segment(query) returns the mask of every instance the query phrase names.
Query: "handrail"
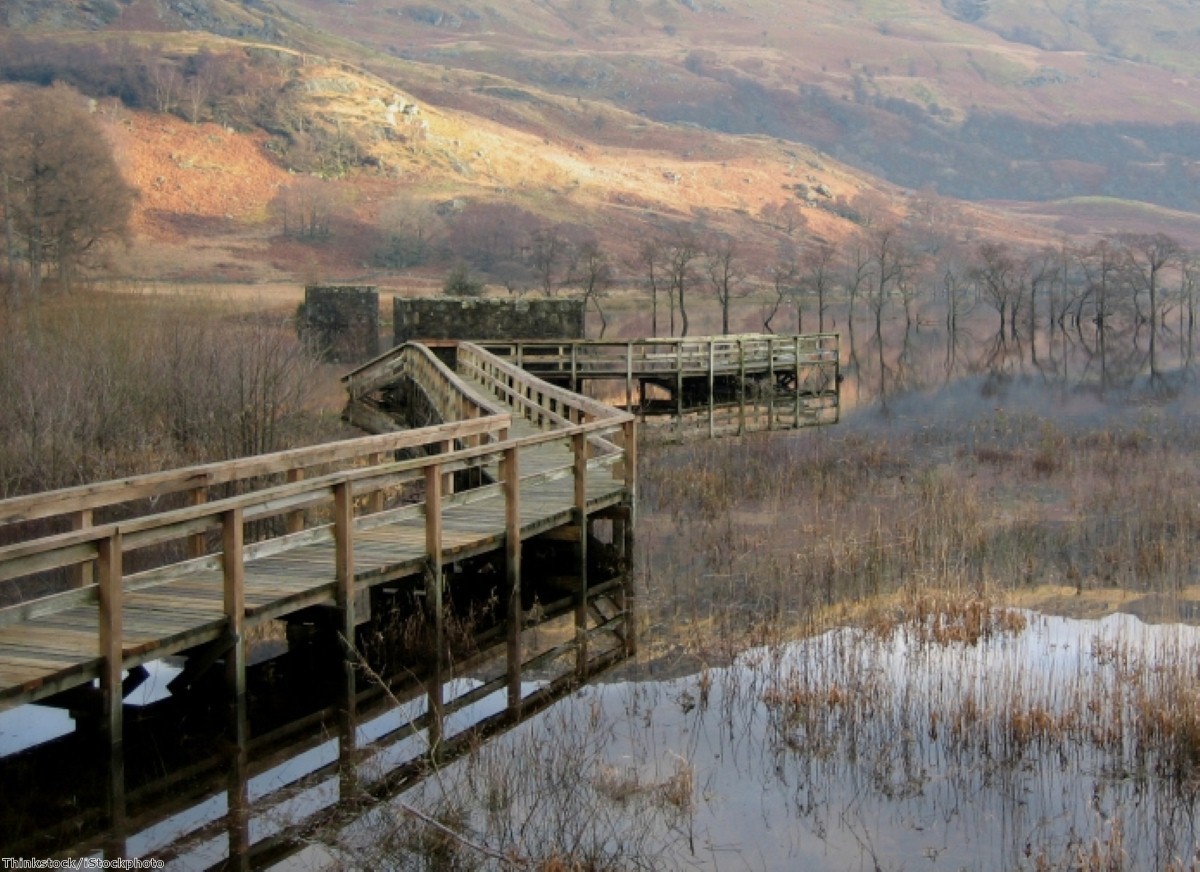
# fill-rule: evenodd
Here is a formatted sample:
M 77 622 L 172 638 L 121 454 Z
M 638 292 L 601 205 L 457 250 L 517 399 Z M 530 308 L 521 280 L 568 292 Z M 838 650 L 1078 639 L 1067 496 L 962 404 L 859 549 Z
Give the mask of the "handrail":
M 421 447 L 449 439 L 459 439 L 473 436 L 497 438 L 511 423 L 511 414 L 497 410 L 488 416 L 423 429 L 363 437 L 232 460 L 214 462 L 0 500 L 0 526 L 115 506 L 134 501 L 240 481 L 303 470 L 314 466 L 368 460 L 373 456 L 395 451 Z
M 0 547 L 0 582 L 56 568 L 62 568 L 97 560 L 102 543 L 120 538 L 123 552 L 181 539 L 202 530 L 225 527 L 235 515 L 241 523 L 286 514 L 303 505 L 335 501 L 339 489 L 364 497 L 396 483 L 398 476 L 406 474 L 405 480 L 423 480 L 492 456 L 554 442 L 572 442 L 575 438 L 622 433 L 628 422 L 612 419 L 579 424 L 506 442 L 495 442 L 407 460 L 341 471 L 196 505 Z M 61 592 L 0 609 L 0 627 L 32 616 L 97 600 L 99 585 L 94 583 L 75 590 Z M 614 465 L 613 456 L 590 457 L 576 474 L 585 474 L 586 469 Z M 521 482 L 547 476 L 547 469 L 517 476 Z M 423 512 L 422 502 L 403 507 L 408 512 Z M 140 574 L 161 576 L 171 565 Z M 336 523 L 319 528 L 333 531 L 337 539 Z M 126 585 L 126 590 L 137 590 L 141 585 Z M 572 463 L 564 462 L 561 469 L 572 469 Z M 370 514 L 355 519 L 353 527 Z
M 835 333 L 798 335 L 744 334 L 710 337 L 671 337 L 619 340 L 515 340 L 482 343 L 487 350 L 527 371 L 577 379 L 603 377 L 675 375 L 685 372 L 700 374 L 712 371 L 732 374 L 746 367 L 783 370 L 797 367 L 837 365 L 839 335 Z
M 458 347 L 458 365 L 481 377 L 492 387 L 503 385 L 508 380 L 507 387 L 512 389 L 514 381 L 529 386 L 542 398 L 555 401 L 564 408 L 573 409 L 584 419 L 622 419 L 627 413 L 593 399 L 551 384 L 493 354 L 481 345 L 472 343 L 461 343 Z

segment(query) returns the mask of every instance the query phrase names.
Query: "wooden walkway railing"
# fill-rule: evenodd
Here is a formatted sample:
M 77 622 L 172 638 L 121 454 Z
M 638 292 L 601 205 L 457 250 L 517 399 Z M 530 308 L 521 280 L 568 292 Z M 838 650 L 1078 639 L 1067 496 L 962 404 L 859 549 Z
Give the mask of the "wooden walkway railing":
M 234 694 L 245 692 L 246 632 L 257 624 L 320 603 L 337 605 L 343 638 L 352 639 L 362 592 L 402 576 L 425 575 L 440 641 L 444 563 L 503 549 L 509 583 L 509 702 L 519 707 L 520 540 L 561 526 L 574 527 L 586 544 L 586 517 L 597 511 L 623 505 L 631 518 L 637 468 L 633 417 L 552 386 L 465 343 L 458 351 L 467 378 L 454 374 L 420 346 L 407 346 L 346 377 L 353 390 L 413 377 L 449 422 L 434 426 L 0 501 L 0 526 L 65 517 L 72 530 L 36 535 L 0 548 L 0 585 L 11 585 L 53 570 L 69 570 L 74 587 L 0 608 L 0 709 L 32 701 L 99 679 L 105 723 L 113 744 L 121 742 L 121 674 L 143 662 L 186 650 L 224 659 Z M 490 483 L 454 494 L 451 474 L 471 467 L 489 469 Z M 150 567 L 129 573 L 130 557 L 153 553 Z M 428 452 L 422 457 L 395 459 L 399 451 Z M 217 485 L 240 491 L 214 496 Z M 164 509 L 165 496 L 185 504 Z
M 682 428 L 686 412 L 706 412 L 707 436 L 747 432 L 751 406 L 761 406 L 761 426 L 767 429 L 836 423 L 840 398 L 839 334 L 824 333 L 800 335 L 745 334 L 728 336 L 615 340 L 527 340 L 483 343 L 488 350 L 528 372 L 579 391 L 584 381 L 623 381 L 625 410 L 646 415 L 661 414 L 674 416 L 676 426 Z M 671 395 L 668 402 L 648 402 L 646 390 L 649 384 Z M 725 404 L 731 409 L 732 420 L 720 422 L 718 410 Z M 749 392 L 751 384 L 761 386 L 752 397 Z M 723 401 L 722 391 L 733 396 Z

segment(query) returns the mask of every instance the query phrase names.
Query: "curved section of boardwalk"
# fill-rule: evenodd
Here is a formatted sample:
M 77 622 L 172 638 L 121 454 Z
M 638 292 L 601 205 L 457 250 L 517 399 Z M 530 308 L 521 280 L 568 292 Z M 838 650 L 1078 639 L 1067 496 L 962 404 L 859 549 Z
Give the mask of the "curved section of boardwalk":
M 458 373 L 450 370 L 421 345 L 404 345 L 346 377 L 352 398 L 405 381 L 416 385 L 445 424 L 2 501 L 0 524 L 21 524 L 33 532 L 26 540 L 0 548 L 0 585 L 36 585 L 50 573 L 68 573 L 72 588 L 0 608 L 0 708 L 31 702 L 99 680 L 109 726 L 119 734 L 122 675 L 143 662 L 186 650 L 192 658 L 224 658 L 236 688 L 245 668 L 244 638 L 254 626 L 310 606 L 329 603 L 340 608 L 346 634 L 352 634 L 365 590 L 395 579 L 424 574 L 440 599 L 442 565 L 497 549 L 513 563 L 517 542 L 617 506 L 632 512 L 636 461 L 632 416 L 549 384 L 465 342 L 458 347 Z M 68 532 L 38 533 L 56 517 Z M 454 478 L 470 478 L 475 486 L 455 493 Z

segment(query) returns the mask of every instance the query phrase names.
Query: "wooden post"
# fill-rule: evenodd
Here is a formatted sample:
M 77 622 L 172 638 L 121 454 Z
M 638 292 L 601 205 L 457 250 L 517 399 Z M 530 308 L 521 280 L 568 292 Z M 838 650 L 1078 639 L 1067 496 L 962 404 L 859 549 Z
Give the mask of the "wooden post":
M 357 617 L 355 608 L 354 521 L 353 492 L 349 482 L 343 481 L 334 485 L 334 520 L 336 600 L 340 616 L 339 634 L 342 638 L 343 654 L 344 707 L 340 718 L 342 743 L 343 800 L 346 797 L 347 786 L 343 777 L 355 771 L 353 760 L 347 761 L 346 742 L 353 744 L 356 733 L 356 653 L 355 646 Z
M 628 499 L 631 506 L 635 505 L 636 498 L 637 455 L 636 423 L 633 419 L 623 424 L 624 458 L 624 481 Z
M 427 574 L 428 587 L 426 601 L 433 613 L 434 627 L 434 641 L 433 664 L 428 686 L 429 708 L 430 714 L 429 741 L 430 753 L 436 759 L 441 744 L 444 713 L 444 637 L 442 547 L 441 466 L 435 462 L 425 467 L 425 519 Z
M 576 657 L 576 671 L 578 679 L 582 680 L 587 676 L 588 654 L 588 527 L 587 504 L 587 477 L 588 445 L 585 433 L 577 433 L 572 436 L 574 487 L 574 508 L 575 522 L 579 529 L 578 558 L 579 590 L 575 611 Z
M 772 338 L 767 338 L 767 344 L 768 366 L 768 378 L 766 396 L 768 404 L 768 431 L 774 430 L 775 406 L 775 379 L 774 354 L 774 346 Z
M 440 495 L 451 495 L 455 492 L 454 483 L 454 476 L 453 472 L 444 472 L 442 476 Z M 454 450 L 454 445 L 453 440 L 445 440 L 440 443 L 439 454 L 451 454 Z
M 506 577 L 508 592 L 506 623 L 507 703 L 510 715 L 516 720 L 520 717 L 522 701 L 521 676 L 523 659 L 521 642 L 522 620 L 521 585 L 520 496 L 520 473 L 518 452 L 515 447 L 505 448 L 502 464 L 503 488 L 505 503 L 505 537 Z
M 676 419 L 677 427 L 682 431 L 683 417 L 683 387 L 684 383 L 683 370 L 683 362 L 682 357 L 683 345 L 682 341 L 677 341 L 676 346 L 675 366 L 676 372 Z
M 708 373 L 708 420 L 709 438 L 714 438 L 715 432 L 715 340 L 709 338 Z
M 187 550 L 189 558 L 196 558 L 204 556 L 207 550 L 204 532 L 189 535 L 187 542 Z M 193 506 L 203 505 L 207 500 L 207 487 L 198 487 L 189 492 L 189 504 Z
M 794 389 L 794 427 L 799 429 L 801 420 L 800 374 L 800 351 L 801 341 L 798 335 L 794 339 L 794 379 L 793 383 Z
M 833 423 L 837 423 L 840 419 L 841 404 L 840 399 L 840 387 L 842 381 L 840 371 L 840 334 L 835 336 L 835 354 L 834 377 L 835 405 L 835 415 Z
M 354 553 L 353 549 L 354 527 L 353 497 L 350 482 L 340 481 L 333 486 L 334 504 L 334 537 L 335 559 L 336 600 L 340 615 L 340 634 L 343 639 L 347 670 L 353 671 L 356 618 L 355 614 Z
M 301 532 L 305 529 L 305 513 L 303 509 L 298 509 L 287 514 L 286 519 L 286 529 L 289 534 Z M 303 468 L 294 468 L 287 471 L 287 479 L 288 483 L 296 483 L 302 481 L 305 476 L 305 472 Z
M 232 723 L 232 741 L 230 766 L 228 771 L 227 798 L 228 807 L 227 830 L 229 861 L 224 868 L 247 872 L 251 869 L 251 847 L 250 828 L 251 808 L 248 785 L 249 777 L 248 751 L 249 733 L 245 698 L 240 698 L 231 711 Z
M 626 371 L 626 412 L 632 412 L 633 408 L 633 343 L 630 341 L 626 343 L 626 353 L 625 357 Z
M 631 658 L 637 654 L 638 646 L 636 614 L 636 599 L 634 587 L 634 524 L 636 512 L 634 499 L 631 493 L 624 517 L 620 519 L 622 547 L 625 571 L 622 580 L 619 597 L 624 619 L 624 654 Z
M 100 681 L 102 708 L 102 730 L 108 745 L 108 813 L 111 835 L 105 848 L 106 855 L 119 853 L 123 856 L 125 846 L 126 804 L 123 744 L 123 690 L 122 539 L 119 530 L 98 542 L 97 564 L 99 604 L 98 648 L 102 659 Z
M 122 688 L 123 666 L 123 599 L 122 538 L 118 529 L 108 537 L 98 541 L 98 545 L 99 653 L 103 661 L 100 673 L 100 685 L 103 714 L 103 725 L 110 748 L 117 749 L 123 743 L 123 692 Z
M 245 612 L 244 581 L 244 534 L 243 511 L 240 507 L 221 513 L 222 535 L 223 601 L 230 647 L 226 657 L 227 680 L 236 706 L 244 704 L 246 681 Z
M 384 507 L 384 495 L 382 489 L 377 489 L 370 492 L 366 501 L 365 511 L 370 514 L 381 512 Z M 368 464 L 373 467 L 380 465 L 383 461 L 383 455 L 380 453 L 372 453 L 368 458 Z
M 571 391 L 578 394 L 578 342 L 572 342 L 570 346 L 570 377 Z
M 745 386 L 746 380 L 745 353 L 743 341 L 740 337 L 737 341 L 738 347 L 739 412 L 738 435 L 743 435 L 745 431 Z
M 106 802 L 109 829 L 104 837 L 102 848 L 105 860 L 120 860 L 126 857 L 127 850 L 128 810 L 126 793 L 123 748 L 121 744 L 108 747 L 107 764 L 107 772 L 108 776 Z
M 69 584 L 74 588 L 79 588 L 91 585 L 94 579 L 93 561 L 76 564 L 69 568 Z M 77 531 L 91 528 L 93 524 L 93 513 L 91 509 L 85 509 L 71 514 L 70 519 L 71 531 Z

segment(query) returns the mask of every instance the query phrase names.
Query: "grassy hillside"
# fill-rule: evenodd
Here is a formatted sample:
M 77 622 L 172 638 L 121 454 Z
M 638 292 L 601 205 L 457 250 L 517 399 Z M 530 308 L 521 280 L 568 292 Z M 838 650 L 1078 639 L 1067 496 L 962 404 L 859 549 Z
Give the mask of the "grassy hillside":
M 348 277 L 380 274 L 401 264 L 411 279 L 423 268 L 407 251 L 396 259 L 397 234 L 447 232 L 449 219 L 480 204 L 505 203 L 523 220 L 601 237 L 625 270 L 646 235 L 684 226 L 738 237 L 762 264 L 799 239 L 841 240 L 861 229 L 863 202 L 896 218 L 938 214 L 939 232 L 966 239 L 977 232 L 1040 241 L 1049 231 L 1083 235 L 1113 227 L 1167 230 L 1192 242 L 1200 169 L 1200 83 L 1176 48 L 1196 42 L 1200 11 L 1170 1 L 1148 4 L 1113 36 L 1129 9 L 1118 3 L 1049 3 L 1033 8 L 995 0 L 902 0 L 784 5 L 758 0 L 537 0 L 517 0 L 502 7 L 480 3 L 282 0 L 249 5 L 161 0 L 82 4 L 58 0 L 9 0 L 0 7 L 5 69 L 20 65 L 24 38 L 27 80 L 65 79 L 93 96 L 118 95 L 103 104 L 111 135 L 142 194 L 137 217 L 132 275 L 211 279 Z M 283 232 L 298 198 L 315 196 L 329 215 L 323 232 L 305 240 Z M 1119 220 L 1101 221 L 1094 200 L 1127 202 Z M 166 64 L 178 77 L 176 93 L 164 100 L 157 80 Z M 215 89 L 198 103 L 187 96 L 196 83 Z M 952 206 L 953 198 L 991 202 L 993 206 Z M 1012 206 L 1022 201 L 1046 201 L 1042 208 Z

